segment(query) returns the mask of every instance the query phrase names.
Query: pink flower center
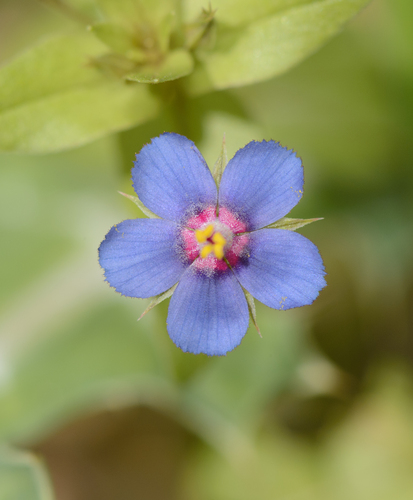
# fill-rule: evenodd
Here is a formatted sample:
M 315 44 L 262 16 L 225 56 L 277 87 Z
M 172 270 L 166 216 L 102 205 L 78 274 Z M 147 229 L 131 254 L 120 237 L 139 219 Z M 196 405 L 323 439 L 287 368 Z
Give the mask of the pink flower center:
M 197 269 L 210 273 L 217 271 L 224 271 L 228 270 L 228 264 L 232 267 L 236 266 L 240 258 L 248 257 L 247 245 L 249 238 L 247 234 L 240 234 L 246 231 L 246 224 L 240 220 L 232 213 L 228 209 L 221 207 L 217 218 L 215 207 L 212 206 L 205 209 L 198 214 L 189 218 L 186 222 L 181 232 L 185 257 L 194 264 Z

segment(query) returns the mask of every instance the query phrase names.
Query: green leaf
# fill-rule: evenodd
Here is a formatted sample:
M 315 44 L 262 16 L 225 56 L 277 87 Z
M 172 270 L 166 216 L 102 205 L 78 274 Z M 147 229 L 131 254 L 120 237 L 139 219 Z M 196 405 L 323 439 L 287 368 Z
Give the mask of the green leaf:
M 60 92 L 65 91 L 75 86 L 85 85 L 102 79 L 100 72 L 90 64 L 91 59 L 102 54 L 107 50 L 105 46 L 85 31 L 50 39 L 24 53 L 0 69 L 0 113 L 11 108 Z
M 143 123 L 156 115 L 158 111 L 158 103 L 146 86 L 125 85 L 115 81 L 106 80 L 101 83 L 78 87 L 17 106 L 0 113 L 0 149 L 7 151 L 16 151 L 28 153 L 45 153 L 62 150 L 82 145 L 105 135 L 129 128 L 138 124 Z
M 53 8 L 57 10 L 61 14 L 82 25 L 86 25 L 92 22 L 93 17 L 86 12 L 85 5 L 81 8 L 81 6 L 76 4 L 73 0 L 39 0 L 40 2 Z
M 127 80 L 134 81 L 141 83 L 148 83 L 155 84 L 173 80 L 186 76 L 193 71 L 194 64 L 193 59 L 189 52 L 183 49 L 179 49 L 169 53 L 162 62 L 156 65 L 150 65 L 146 66 L 139 71 L 130 74 L 125 77 Z
M 54 497 L 48 477 L 42 463 L 33 455 L 8 449 L 4 449 L 0 451 L 0 500 L 15 500 L 19 499 L 30 500 L 52 500 Z
M 134 46 L 134 40 L 132 34 L 124 27 L 118 24 L 106 22 L 101 22 L 89 26 L 89 30 L 99 39 L 109 47 L 115 51 L 120 53 L 124 53 L 137 47 Z
M 160 218 L 146 207 L 137 196 L 130 195 L 122 192 L 118 191 L 119 193 L 130 200 L 138 206 L 138 207 L 147 217 L 152 218 Z
M 268 16 L 297 5 L 309 3 L 315 0 L 261 0 L 258 2 L 255 0 L 220 0 L 219 3 L 214 2 L 210 5 L 216 9 L 216 17 L 219 22 L 226 25 L 235 27 L 240 25 L 247 24 L 264 17 Z M 192 22 L 202 11 L 208 7 L 208 3 L 203 0 L 184 0 L 183 4 L 184 14 L 184 18 L 186 22 Z
M 105 18 L 113 22 L 123 24 L 136 24 L 143 21 L 143 10 L 140 1 L 132 0 L 119 0 L 115 1 L 111 0 L 97 0 L 97 3 Z
M 218 187 L 219 187 L 224 170 L 228 162 L 226 147 L 225 133 L 223 137 L 221 152 L 220 155 L 215 164 L 213 168 L 213 172 L 212 173 L 217 186 Z
M 346 21 L 355 15 L 360 8 L 367 4 L 369 0 L 321 0 L 310 4 L 292 8 L 254 22 L 244 27 L 230 29 L 218 23 L 217 41 L 214 50 L 197 53 L 201 63 L 190 78 L 189 87 L 193 93 L 201 93 L 214 89 L 221 89 L 250 84 L 271 78 L 286 71 L 310 55 L 319 48 L 330 38 L 341 30 Z
M 146 87 L 127 85 L 104 75 L 92 62 L 102 57 L 107 49 L 102 43 L 86 32 L 82 32 L 51 39 L 20 56 L 0 70 L 0 149 L 7 151 L 15 151 L 31 153 L 45 153 L 79 146 L 102 136 L 143 123 L 158 113 L 158 103 Z
M 111 21 L 125 25 L 135 27 L 146 24 L 156 28 L 168 14 L 174 14 L 178 9 L 176 0 L 97 0 L 98 5 L 106 18 Z
M 306 225 L 316 221 L 323 220 L 323 218 L 303 219 L 298 219 L 292 218 L 284 217 L 266 227 L 269 228 L 276 228 L 280 229 L 293 230 L 293 231 Z

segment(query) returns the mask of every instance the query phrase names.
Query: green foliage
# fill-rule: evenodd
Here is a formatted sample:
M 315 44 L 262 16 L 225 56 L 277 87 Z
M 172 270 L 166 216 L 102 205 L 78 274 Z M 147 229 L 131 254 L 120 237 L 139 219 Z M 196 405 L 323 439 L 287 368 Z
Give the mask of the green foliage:
M 231 461 L 224 459 L 212 450 L 202 449 L 192 461 L 186 474 L 188 498 L 227 500 L 231 498 L 246 500 L 257 498 L 264 500 L 291 498 L 310 500 L 407 500 L 411 497 L 412 479 L 412 450 L 411 441 L 413 437 L 411 419 L 412 411 L 410 373 L 388 367 L 377 374 L 372 392 L 356 405 L 346 421 L 331 433 L 328 439 L 314 446 L 294 438 L 276 428 L 257 439 L 256 452 L 245 455 L 240 454 Z
M 111 21 L 125 26 L 148 25 L 148 32 L 153 29 L 155 30 L 164 20 L 168 15 L 177 15 L 179 6 L 177 0 L 115 0 L 96 0 L 97 4 L 100 8 L 106 18 Z
M 42 153 L 65 149 L 83 144 L 107 134 L 130 127 L 148 120 L 158 112 L 158 103 L 145 85 L 135 88 L 115 81 L 102 75 L 92 64 L 92 58 L 102 54 L 103 46 L 84 32 L 52 39 L 22 55 L 0 71 L 1 90 L 0 95 L 0 148 L 6 151 L 16 151 L 36 153 Z
M 341 29 L 344 23 L 365 4 L 367 0 L 324 0 L 315 2 L 299 0 L 266 1 L 258 4 L 250 0 L 243 0 L 240 5 L 232 0 L 222 0 L 215 10 L 199 3 L 185 3 L 181 6 L 177 1 L 96 0 L 95 10 L 89 4 L 84 8 L 96 17 L 86 30 L 53 38 L 33 48 L 0 69 L 0 150 L 45 153 L 79 146 L 103 136 L 147 122 L 158 114 L 161 105 L 144 85 L 163 83 L 187 77 L 177 99 L 164 90 L 162 104 L 168 103 L 179 113 L 181 99 L 188 101 L 190 95 L 258 82 L 283 73 L 313 52 Z M 76 5 L 50 1 L 63 12 L 75 18 Z M 83 10 L 77 18 L 81 22 L 84 16 Z
M 133 35 L 130 30 L 127 29 L 123 26 L 118 24 L 107 22 L 100 22 L 91 25 L 89 28 L 91 32 L 99 38 L 105 44 L 116 52 L 123 53 L 134 48 L 134 42 Z
M 219 22 L 227 26 L 236 27 L 236 26 L 247 25 L 257 20 L 294 7 L 303 4 L 314 2 L 314 0 L 262 0 L 259 2 L 254 2 L 250 0 L 219 0 L 221 1 L 212 3 L 212 8 L 216 10 L 216 15 Z M 189 22 L 198 15 L 201 10 L 207 6 L 204 0 L 184 0 L 184 5 L 183 9 L 185 14 L 185 20 Z
M 218 25 L 218 32 L 215 47 L 198 55 L 201 62 L 197 71 L 190 78 L 190 90 L 196 94 L 212 90 L 245 85 L 271 78 L 286 71 L 311 54 L 336 33 L 340 31 L 347 20 L 355 15 L 360 8 L 367 4 L 369 0 L 322 0 L 285 10 L 279 13 L 257 20 L 248 25 L 231 29 Z
M 8 151 L 18 151 L 28 153 L 43 153 L 57 151 L 84 144 L 108 134 L 121 130 L 146 121 L 156 115 L 158 108 L 157 101 L 151 94 L 148 88 L 143 86 L 136 88 L 119 86 L 117 82 L 106 81 L 96 84 L 75 88 L 67 91 L 54 94 L 5 111 L 0 116 L 0 127 L 2 131 L 0 142 L 2 149 Z
M 0 114 L 15 108 L 21 108 L 29 103 L 44 99 L 50 96 L 66 92 L 71 89 L 92 84 L 98 82 L 102 82 L 101 74 L 91 64 L 92 58 L 104 54 L 105 48 L 102 44 L 87 33 L 79 32 L 73 34 L 50 38 L 46 41 L 32 48 L 1 68 L 0 73 Z

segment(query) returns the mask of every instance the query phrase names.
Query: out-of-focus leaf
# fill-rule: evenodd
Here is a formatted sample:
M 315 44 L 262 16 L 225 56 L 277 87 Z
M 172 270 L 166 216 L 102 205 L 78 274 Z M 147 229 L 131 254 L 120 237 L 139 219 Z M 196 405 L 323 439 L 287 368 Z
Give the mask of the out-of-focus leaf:
M 263 18 L 244 27 L 229 29 L 222 25 L 218 26 L 217 42 L 213 50 L 198 53 L 201 63 L 190 79 L 189 85 L 192 92 L 201 93 L 213 89 L 221 89 L 250 84 L 264 80 L 285 72 L 315 51 L 340 30 L 346 22 L 360 10 L 369 0 L 323 0 L 283 11 L 270 17 Z
M 258 2 L 254 0 L 218 0 L 212 3 L 212 8 L 216 10 L 216 18 L 221 23 L 230 26 L 236 26 L 250 23 L 265 16 L 268 16 L 297 5 L 310 3 L 316 0 L 261 0 Z M 208 5 L 204 0 L 184 0 L 183 8 L 185 21 L 189 22 L 196 18 Z
M 154 27 L 158 25 L 168 14 L 173 13 L 177 10 L 177 4 L 176 0 L 113 0 L 96 0 L 105 17 L 109 20 L 126 25 L 138 27 L 145 24 Z
M 340 191 L 346 186 L 353 190 L 356 186 L 360 193 L 380 183 L 386 191 L 393 176 L 387 166 L 394 162 L 394 154 L 390 145 L 408 133 L 400 116 L 389 112 L 389 105 L 385 95 L 377 90 L 377 76 L 371 69 L 371 63 L 364 50 L 360 50 L 360 46 L 354 30 L 347 30 L 311 58 L 290 72 L 266 82 L 243 88 L 234 89 L 229 91 L 240 99 L 246 111 L 254 122 L 260 123 L 268 137 L 281 142 L 284 146 L 293 147 L 303 159 L 307 190 L 296 215 L 302 215 L 301 209 L 315 193 L 310 184 L 312 175 L 326 186 L 333 179 Z M 378 4 L 373 3 L 360 16 L 361 26 L 369 25 Z M 403 112 L 413 99 L 403 101 Z M 316 211 L 305 211 L 317 216 L 320 209 L 316 207 Z M 378 42 L 375 37 L 371 42 L 375 47 Z M 398 96 L 395 89 L 391 97 Z M 331 202 L 337 207 L 337 199 Z
M 38 1 L 53 8 L 65 16 L 84 25 L 92 23 L 99 17 L 99 13 L 97 11 L 96 0 L 40 0 Z
M 85 31 L 53 38 L 27 51 L 0 69 L 0 114 L 6 111 L 61 92 L 67 91 L 73 87 L 91 84 L 102 79 L 101 73 L 90 64 L 91 59 L 104 53 L 107 49 L 102 43 Z M 31 116 L 32 121 L 36 121 L 36 116 Z
M 30 454 L 7 449 L 0 450 L 0 500 L 52 500 L 54 497 L 49 480 L 43 466 L 40 461 Z
M 231 462 L 220 456 L 211 448 L 202 450 L 193 460 L 189 461 L 186 475 L 188 499 L 195 496 L 201 500 L 235 498 L 242 500 L 257 498 L 261 500 L 286 499 L 315 500 L 409 500 L 413 489 L 412 461 L 413 453 L 413 439 L 411 385 L 411 373 L 400 373 L 399 367 L 399 374 L 386 370 L 381 376 L 379 387 L 374 389 L 373 394 L 365 395 L 350 411 L 347 420 L 329 432 L 328 439 L 321 440 L 316 448 L 275 426 L 270 431 L 266 429 L 256 441 L 255 453 L 236 457 Z
M 133 38 L 130 32 L 120 25 L 107 22 L 101 22 L 92 25 L 89 27 L 90 31 L 94 34 L 104 43 L 109 47 L 117 52 L 123 53 L 134 48 Z
M 111 0 L 97 0 L 97 3 L 105 18 L 116 23 L 124 24 L 128 24 L 144 22 L 142 5 L 140 1 L 130 0 L 119 0 L 115 1 Z
M 107 134 L 123 130 L 146 121 L 155 116 L 158 111 L 158 103 L 146 86 L 123 85 L 118 82 L 107 81 L 89 86 L 79 87 L 62 92 L 9 109 L 0 114 L 0 148 L 7 151 L 19 151 L 29 153 L 43 153 L 61 150 L 82 145 Z
M 156 65 L 149 65 L 138 71 L 125 76 L 127 80 L 134 81 L 141 83 L 148 83 L 155 84 L 173 80 L 186 76 L 193 71 L 194 63 L 192 57 L 188 51 L 182 49 L 178 49 L 169 53 L 162 62 Z
M 290 230 L 295 230 L 313 222 L 317 221 L 322 220 L 322 218 L 304 219 L 297 219 L 284 217 L 266 227 L 270 228 L 274 228 Z
M 112 297 L 112 302 L 100 303 L 72 322 L 62 320 L 51 336 L 29 349 L 23 356 L 13 360 L 12 372 L 7 380 L 3 380 L 0 389 L 0 441 L 35 441 L 45 432 L 49 432 L 72 416 L 96 407 L 131 404 L 144 401 L 158 407 L 167 406 L 175 395 L 167 376 L 169 368 L 161 349 L 157 349 L 157 338 L 151 327 L 157 319 L 151 316 L 144 322 L 137 323 L 135 311 L 121 305 L 116 305 L 116 297 Z
M 273 311 L 265 311 L 260 307 L 258 315 L 261 325 L 262 338 L 258 337 L 256 333 L 248 331 L 240 346 L 223 358 L 215 358 L 201 370 L 197 374 L 189 384 L 187 389 L 189 400 L 203 405 L 228 420 L 234 425 L 244 428 L 250 428 L 257 424 L 257 418 L 262 412 L 269 400 L 283 388 L 296 368 L 301 352 L 299 344 L 303 326 L 290 315 L 278 314 Z
M 157 114 L 158 106 L 157 101 L 145 86 L 128 86 L 104 76 L 92 63 L 92 59 L 99 59 L 107 49 L 102 43 L 86 32 L 59 37 L 38 46 L 17 58 L 0 70 L 0 150 L 43 153 L 79 146 L 106 134 L 125 129 L 143 123 Z

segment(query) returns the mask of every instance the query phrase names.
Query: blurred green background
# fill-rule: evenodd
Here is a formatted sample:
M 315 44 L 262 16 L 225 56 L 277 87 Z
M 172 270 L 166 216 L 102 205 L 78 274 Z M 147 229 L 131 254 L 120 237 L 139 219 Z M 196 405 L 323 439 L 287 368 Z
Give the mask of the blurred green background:
M 184 116 L 178 122 L 167 110 L 151 122 L 73 150 L 43 156 L 0 154 L 0 500 L 56 499 L 61 500 L 157 499 L 208 500 L 411 500 L 413 496 L 413 188 L 413 5 L 411 0 L 374 0 L 336 37 L 314 55 L 281 77 L 252 85 L 203 95 L 187 102 Z M 97 247 L 110 227 L 121 220 L 143 215 L 116 190 L 132 193 L 129 173 L 134 154 L 151 138 L 166 130 L 184 133 L 195 142 L 211 167 L 219 154 L 224 132 L 230 157 L 250 140 L 274 139 L 297 151 L 305 168 L 305 197 L 292 213 L 292 217 L 325 219 L 299 231 L 317 244 L 326 264 L 328 286 L 312 306 L 281 313 L 256 304 L 262 340 L 251 326 L 240 347 L 221 359 L 183 354 L 168 338 L 165 323 L 168 304 L 163 303 L 136 323 L 148 301 L 121 297 L 105 284 L 97 260 Z M 47 6 L 31 0 L 0 0 L 0 59 L 2 63 L 42 37 L 66 29 L 71 22 Z

